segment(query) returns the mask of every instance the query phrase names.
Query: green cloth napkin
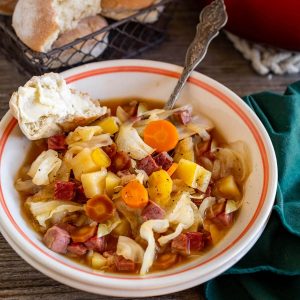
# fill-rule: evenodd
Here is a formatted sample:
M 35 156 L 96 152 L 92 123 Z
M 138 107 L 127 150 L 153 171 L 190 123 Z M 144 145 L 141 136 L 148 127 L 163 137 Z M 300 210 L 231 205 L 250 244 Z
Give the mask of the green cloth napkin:
M 250 106 L 260 119 L 269 133 L 274 146 L 278 162 L 278 185 L 276 199 L 270 219 L 264 232 L 253 248 L 237 264 L 220 276 L 208 282 L 205 286 L 205 295 L 208 300 L 228 299 L 233 300 L 261 299 L 265 300 L 274 299 L 300 299 L 300 81 L 288 86 L 284 96 L 268 92 L 264 92 L 244 97 L 244 101 Z

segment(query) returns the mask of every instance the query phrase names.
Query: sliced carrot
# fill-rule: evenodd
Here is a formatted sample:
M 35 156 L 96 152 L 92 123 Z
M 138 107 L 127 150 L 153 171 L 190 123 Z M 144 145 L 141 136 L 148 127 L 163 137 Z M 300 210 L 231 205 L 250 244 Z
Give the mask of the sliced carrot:
M 87 215 L 93 220 L 99 223 L 107 220 L 112 217 L 115 211 L 115 207 L 114 204 L 108 196 L 104 195 L 98 195 L 88 200 L 85 206 L 85 210 Z
M 96 231 L 96 225 L 91 225 L 93 226 L 88 225 L 79 228 L 73 231 L 72 230 L 71 237 L 74 242 L 83 242 L 87 241 L 87 240 L 95 235 Z
M 154 263 L 154 267 L 157 269 L 159 269 L 164 270 L 169 268 L 175 264 L 177 263 L 178 259 L 178 255 L 175 253 L 166 253 L 159 256 L 158 257 Z
M 121 195 L 123 200 L 129 207 L 136 208 L 142 208 L 146 206 L 148 202 L 148 194 L 147 190 L 139 181 L 135 180 L 131 181 L 127 184 L 127 185 L 122 188 Z
M 160 152 L 172 150 L 177 145 L 179 137 L 178 138 L 178 133 L 176 127 L 170 122 L 166 120 L 157 120 L 149 123 L 146 127 L 144 131 L 144 139 L 145 143 Z
M 172 174 L 173 175 L 176 170 L 178 166 L 178 164 L 176 163 L 172 163 L 172 164 L 168 170 L 167 171 L 167 172 L 171 178 Z

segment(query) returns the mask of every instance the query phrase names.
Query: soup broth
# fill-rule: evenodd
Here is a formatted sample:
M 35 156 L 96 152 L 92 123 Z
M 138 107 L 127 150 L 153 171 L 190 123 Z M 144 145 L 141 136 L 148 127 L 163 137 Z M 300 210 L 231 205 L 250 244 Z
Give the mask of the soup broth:
M 147 141 L 147 128 L 150 123 L 160 121 L 161 113 L 146 113 L 155 109 L 162 109 L 164 104 L 158 100 L 132 99 L 113 99 L 101 102 L 111 110 L 109 115 L 93 123 L 94 133 L 83 131 L 77 134 L 64 133 L 65 147 L 54 151 L 47 139 L 32 142 L 31 147 L 16 178 L 16 187 L 20 194 L 22 208 L 24 216 L 30 225 L 41 234 L 46 245 L 55 252 L 64 254 L 80 263 L 108 272 L 143 274 L 143 254 L 151 246 L 148 237 L 143 231 L 149 223 L 149 232 L 154 235 L 156 246 L 155 259 L 149 266 L 146 272 L 156 272 L 172 268 L 197 258 L 210 249 L 226 235 L 233 223 L 243 198 L 243 186 L 247 176 L 245 170 L 241 170 L 241 157 L 235 154 L 235 148 L 227 144 L 214 127 L 199 131 L 199 123 L 193 125 L 193 118 L 187 121 L 186 116 L 191 113 L 187 108 L 179 109 L 165 118 L 166 125 L 177 130 L 177 140 L 175 146 L 161 151 L 155 151 L 141 158 L 132 154 L 136 149 L 125 151 L 130 145 L 119 149 L 121 128 L 130 124 L 140 139 L 154 149 L 151 138 L 158 144 L 165 138 L 161 132 L 156 134 L 150 131 L 150 137 Z M 47 184 L 33 184 L 34 178 L 28 174 L 37 158 L 49 149 L 55 152 L 60 162 L 60 169 L 52 177 Z M 83 146 L 101 135 L 108 134 L 117 148 L 113 149 L 112 145 L 97 146 L 85 151 Z M 52 200 L 53 209 L 50 217 L 40 216 L 36 211 L 37 204 L 41 207 Z M 55 245 L 55 237 L 61 233 L 67 241 L 65 249 L 62 245 Z M 63 201 L 64 205 L 74 205 L 65 210 L 59 210 L 59 201 Z M 190 213 L 194 221 L 190 225 L 188 219 L 181 216 Z M 91 156 L 78 160 L 84 151 L 89 152 Z M 166 146 L 170 144 L 172 132 L 168 131 Z M 54 241 L 49 243 L 49 234 Z M 44 167 L 39 165 L 37 172 Z M 97 125 L 102 129 L 97 132 Z M 125 245 L 130 248 L 124 251 Z M 165 226 L 164 229 L 154 227 Z M 176 230 L 181 232 L 175 236 Z M 234 161 L 228 164 L 228 159 Z M 194 175 L 186 176 L 189 172 Z

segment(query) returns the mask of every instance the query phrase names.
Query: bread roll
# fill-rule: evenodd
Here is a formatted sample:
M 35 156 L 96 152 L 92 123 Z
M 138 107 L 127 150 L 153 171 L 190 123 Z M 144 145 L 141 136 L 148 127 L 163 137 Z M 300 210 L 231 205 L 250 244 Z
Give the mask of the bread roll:
M 1 0 L 0 3 L 0 14 L 8 15 L 12 15 L 16 4 L 17 2 L 17 0 Z
M 81 19 L 98 14 L 101 10 L 101 0 L 23 0 L 19 0 L 15 8 L 13 16 L 13 26 L 18 37 L 30 48 L 39 52 L 47 52 L 51 49 L 52 45 L 59 35 L 76 27 Z
M 93 38 L 89 39 L 84 42 L 76 44 L 73 48 L 69 48 L 65 50 L 61 53 L 56 61 L 49 65 L 50 68 L 55 68 L 59 67 L 63 65 L 73 65 L 80 62 L 85 62 L 91 60 L 100 55 L 106 49 L 107 45 L 107 31 L 97 35 Z M 94 16 L 82 19 L 79 23 L 76 28 L 65 32 L 55 41 L 52 48 L 58 48 L 63 46 L 77 39 L 97 31 L 107 26 L 108 25 L 106 21 L 103 17 L 99 16 Z M 103 38 L 103 42 L 98 42 L 102 40 Z M 91 54 L 87 56 L 86 54 Z
M 78 126 L 83 126 L 90 123 L 106 113 L 107 107 L 101 107 L 99 101 L 93 100 L 86 94 L 70 89 L 63 78 L 59 74 L 53 73 L 49 73 L 41 76 L 32 77 L 23 87 L 19 87 L 18 91 L 13 94 L 10 100 L 9 105 L 12 113 L 18 121 L 20 128 L 26 137 L 31 140 L 35 140 L 49 137 L 56 134 L 73 130 Z
M 117 20 L 120 20 L 130 16 L 136 13 L 140 10 L 144 8 L 148 7 L 156 2 L 155 0 L 102 0 L 101 4 L 102 10 L 101 14 L 104 16 Z

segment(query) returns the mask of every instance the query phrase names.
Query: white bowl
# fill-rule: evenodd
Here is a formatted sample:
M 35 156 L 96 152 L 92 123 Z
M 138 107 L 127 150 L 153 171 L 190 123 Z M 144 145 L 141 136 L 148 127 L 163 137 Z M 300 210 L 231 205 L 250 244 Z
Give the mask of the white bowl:
M 163 272 L 149 274 L 143 277 L 118 274 L 104 274 L 79 264 L 51 251 L 43 244 L 39 235 L 27 224 L 22 215 L 19 197 L 14 188 L 14 179 L 28 149 L 29 141 L 21 134 L 16 121 L 8 111 L 0 125 L 0 228 L 3 235 L 18 254 L 35 268 L 54 279 L 70 286 L 90 292 L 113 296 L 134 297 L 144 297 L 176 292 L 202 283 L 218 275 L 236 263 L 254 244 L 261 234 L 267 222 L 274 200 L 277 181 L 277 164 L 272 144 L 266 131 L 257 117 L 239 97 L 221 84 L 195 71 L 183 91 L 178 104 L 192 103 L 195 115 L 198 111 L 210 117 L 218 129 L 229 142 L 243 140 L 248 144 L 251 154 L 253 170 L 246 184 L 244 203 L 236 221 L 225 238 L 210 251 L 194 261 Z M 62 73 L 70 86 L 89 93 L 92 97 L 103 99 L 137 97 L 166 101 L 171 92 L 182 69 L 178 66 L 159 62 L 139 60 L 118 60 L 90 64 L 72 69 Z

